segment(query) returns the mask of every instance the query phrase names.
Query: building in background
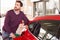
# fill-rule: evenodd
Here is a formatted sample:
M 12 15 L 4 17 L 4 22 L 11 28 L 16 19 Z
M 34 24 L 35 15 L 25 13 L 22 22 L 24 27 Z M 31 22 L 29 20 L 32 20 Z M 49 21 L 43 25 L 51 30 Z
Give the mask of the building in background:
M 59 15 L 59 8 L 60 10 L 59 6 L 60 8 L 60 4 L 59 0 L 41 0 L 37 2 L 36 0 L 34 3 L 34 14 L 33 12 L 34 16 L 33 14 L 34 18 L 35 16 L 39 16 L 52 15 Z

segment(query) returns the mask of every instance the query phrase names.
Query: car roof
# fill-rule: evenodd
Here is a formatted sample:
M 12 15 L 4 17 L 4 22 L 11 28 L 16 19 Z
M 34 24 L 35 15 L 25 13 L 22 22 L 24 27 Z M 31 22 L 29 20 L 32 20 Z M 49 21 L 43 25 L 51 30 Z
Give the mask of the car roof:
M 50 15 L 48 16 L 43 16 L 35 17 L 32 21 L 31 19 L 30 24 L 31 22 L 35 22 L 41 20 L 60 20 L 60 15 Z

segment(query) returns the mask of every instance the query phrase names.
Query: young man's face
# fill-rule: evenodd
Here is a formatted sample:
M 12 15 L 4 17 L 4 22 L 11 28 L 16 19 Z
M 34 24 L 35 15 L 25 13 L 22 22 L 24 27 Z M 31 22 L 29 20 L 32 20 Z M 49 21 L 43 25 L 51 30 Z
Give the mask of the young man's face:
M 15 5 L 14 9 L 16 10 L 16 11 L 21 9 L 20 3 L 16 2 Z

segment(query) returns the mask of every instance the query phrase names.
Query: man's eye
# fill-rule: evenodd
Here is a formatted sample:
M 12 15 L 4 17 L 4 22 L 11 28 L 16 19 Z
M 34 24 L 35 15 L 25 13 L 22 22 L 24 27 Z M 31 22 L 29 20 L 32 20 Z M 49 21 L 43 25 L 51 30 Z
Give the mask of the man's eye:
M 17 6 L 19 6 L 18 3 Z

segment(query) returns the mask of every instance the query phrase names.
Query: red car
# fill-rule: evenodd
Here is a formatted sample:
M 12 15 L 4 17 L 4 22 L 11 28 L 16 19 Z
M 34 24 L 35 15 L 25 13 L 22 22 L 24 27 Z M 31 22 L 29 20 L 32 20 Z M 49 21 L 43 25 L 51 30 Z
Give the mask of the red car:
M 41 16 L 41 17 L 37 17 L 31 21 L 30 20 L 29 29 L 31 33 L 28 32 L 26 32 L 26 35 L 25 34 L 23 34 L 24 36 L 21 38 L 25 40 L 24 38 L 26 37 L 27 34 L 30 34 L 30 36 L 26 38 L 28 38 L 30 37 L 31 40 L 38 40 L 35 38 L 36 37 L 41 40 L 42 39 L 43 40 L 43 39 L 46 39 L 46 40 L 51 40 L 53 37 L 56 37 L 58 40 L 60 36 L 60 15 Z M 43 37 L 40 36 L 41 34 L 40 34 L 41 32 L 40 33 L 42 27 L 42 29 L 44 29 L 46 32 Z M 47 34 L 51 34 L 52 36 L 50 38 L 47 38 Z M 34 35 L 34 36 L 31 35 Z M 34 36 L 36 36 L 34 37 Z M 42 32 L 43 32 L 43 31 Z M 32 33 L 32 34 L 31 34 Z M 49 37 L 49 36 L 48 36 Z M 19 37 L 18 37 L 19 38 Z M 29 40 L 29 39 L 28 40 Z

